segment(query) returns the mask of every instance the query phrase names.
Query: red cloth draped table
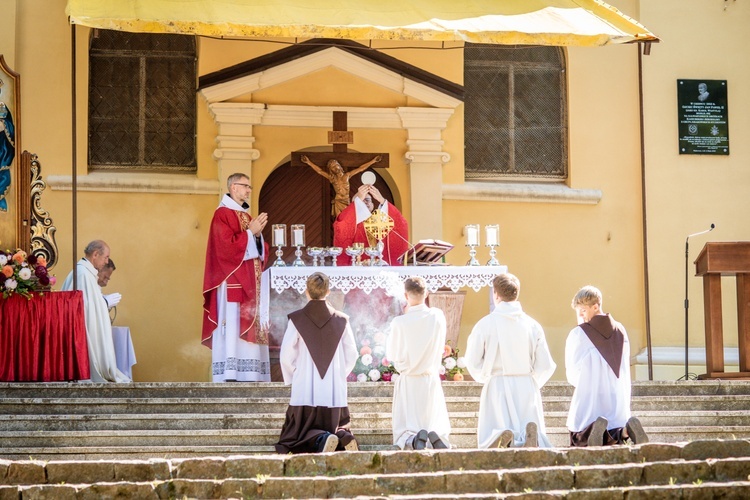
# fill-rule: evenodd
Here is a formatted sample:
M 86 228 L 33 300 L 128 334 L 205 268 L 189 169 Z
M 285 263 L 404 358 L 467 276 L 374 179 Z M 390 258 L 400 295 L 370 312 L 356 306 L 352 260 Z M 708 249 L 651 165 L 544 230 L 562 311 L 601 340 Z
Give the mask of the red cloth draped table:
M 65 381 L 90 379 L 90 372 L 83 303 L 82 291 L 67 291 L 65 292 L 48 292 L 41 295 L 35 293 L 31 299 L 22 296 L 14 295 L 4 299 L 0 298 L 0 381 L 10 382 L 19 381 Z

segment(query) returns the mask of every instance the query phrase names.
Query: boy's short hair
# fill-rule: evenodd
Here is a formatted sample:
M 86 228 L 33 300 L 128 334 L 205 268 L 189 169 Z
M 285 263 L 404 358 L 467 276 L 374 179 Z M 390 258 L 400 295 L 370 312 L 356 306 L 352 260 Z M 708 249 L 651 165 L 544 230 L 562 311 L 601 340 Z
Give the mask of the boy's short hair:
M 419 296 L 424 295 L 426 290 L 426 282 L 423 277 L 417 276 L 412 276 L 405 279 L 404 285 L 406 293 L 407 293 Z
M 511 302 L 517 300 L 520 292 L 520 281 L 515 275 L 508 273 L 504 273 L 496 276 L 493 280 L 493 287 L 494 291 L 500 298 L 504 302 Z
M 599 289 L 590 285 L 586 285 L 578 291 L 573 299 L 571 306 L 574 310 L 578 306 L 592 306 L 596 304 L 601 306 L 602 302 L 602 294 Z
M 307 291 L 311 299 L 317 300 L 325 298 L 329 291 L 329 280 L 328 276 L 321 272 L 315 272 L 308 277 L 306 284 Z

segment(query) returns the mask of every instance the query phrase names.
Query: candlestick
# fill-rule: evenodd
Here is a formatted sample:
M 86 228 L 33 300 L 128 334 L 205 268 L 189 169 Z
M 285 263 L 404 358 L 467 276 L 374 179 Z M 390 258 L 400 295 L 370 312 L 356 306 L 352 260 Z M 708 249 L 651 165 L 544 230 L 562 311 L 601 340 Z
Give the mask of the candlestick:
M 495 247 L 499 245 L 499 225 L 485 225 L 486 237 L 486 246 L 490 247 L 490 259 L 487 263 L 488 266 L 496 266 L 500 265 L 499 261 L 496 258 L 496 252 Z
M 476 251 L 475 247 L 479 245 L 479 225 L 472 224 L 465 226 L 466 246 L 470 247 L 470 259 L 467 263 L 467 265 L 472 266 L 476 266 L 480 265 L 479 261 L 476 258 Z
M 286 224 L 273 224 L 272 227 L 272 246 L 278 247 L 275 253 L 277 257 L 273 264 L 274 267 L 285 267 L 286 265 L 282 258 L 283 254 L 282 248 L 286 243 Z
M 302 253 L 301 247 L 305 245 L 305 226 L 302 224 L 291 224 L 291 232 L 292 246 L 296 246 L 295 255 L 296 257 L 291 266 L 298 267 L 305 266 L 304 262 L 301 257 Z

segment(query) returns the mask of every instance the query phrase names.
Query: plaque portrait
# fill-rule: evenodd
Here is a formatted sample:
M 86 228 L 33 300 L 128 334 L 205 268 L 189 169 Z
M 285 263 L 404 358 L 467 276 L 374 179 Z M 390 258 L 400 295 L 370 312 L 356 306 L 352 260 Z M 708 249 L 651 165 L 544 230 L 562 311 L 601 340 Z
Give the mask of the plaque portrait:
M 677 79 L 679 154 L 696 154 L 729 155 L 728 119 L 727 86 L 727 80 L 713 80 Z
M 20 152 L 19 114 L 20 96 L 19 75 L 9 68 L 2 54 L 0 54 L 0 246 L 4 249 L 15 249 L 19 242 L 19 214 L 17 186 L 18 180 L 18 168 Z

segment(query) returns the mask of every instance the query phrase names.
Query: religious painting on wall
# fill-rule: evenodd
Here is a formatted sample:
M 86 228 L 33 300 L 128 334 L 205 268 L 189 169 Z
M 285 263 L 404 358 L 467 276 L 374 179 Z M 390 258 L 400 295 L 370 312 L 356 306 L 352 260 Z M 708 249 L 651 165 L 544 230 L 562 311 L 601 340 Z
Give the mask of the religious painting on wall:
M 2 54 L 0 54 L 0 247 L 13 249 L 19 245 L 19 203 L 17 189 L 19 164 L 20 140 L 19 113 L 20 97 L 20 76 L 8 67 Z
M 711 80 L 677 79 L 678 108 L 679 154 L 690 154 L 729 155 L 727 85 L 727 80 Z

